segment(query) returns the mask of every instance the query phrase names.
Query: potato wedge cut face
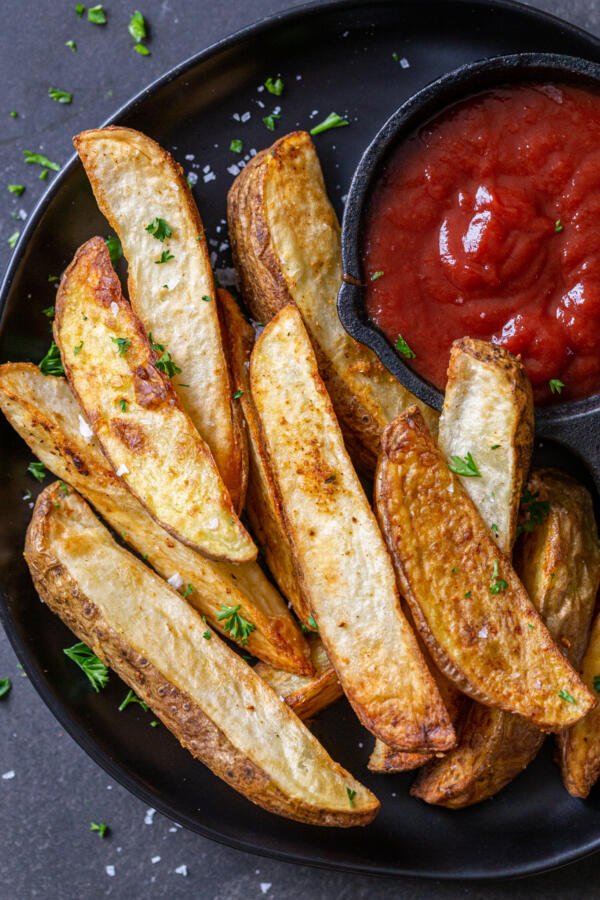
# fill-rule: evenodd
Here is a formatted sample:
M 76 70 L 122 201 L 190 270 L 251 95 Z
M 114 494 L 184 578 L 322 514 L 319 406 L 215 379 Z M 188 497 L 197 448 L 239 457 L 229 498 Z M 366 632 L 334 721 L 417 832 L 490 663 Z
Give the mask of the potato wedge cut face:
M 148 137 L 132 129 L 114 126 L 83 132 L 73 140 L 88 176 L 100 209 L 120 238 L 128 264 L 130 301 L 135 312 L 156 341 L 164 345 L 181 371 L 173 382 L 184 408 L 212 452 L 236 510 L 243 505 L 244 473 L 244 435 L 236 423 L 232 408 L 232 389 L 220 333 L 215 288 L 202 223 L 192 195 L 180 167 L 165 150 Z M 169 234 L 159 227 L 152 232 L 152 222 L 161 218 L 168 226 Z M 166 252 L 169 258 L 164 262 L 158 262 Z
M 439 423 L 438 445 L 448 460 L 455 456 L 463 459 L 470 453 L 480 474 L 461 478 L 463 486 L 475 504 L 501 550 L 509 556 L 515 537 L 519 504 L 531 457 L 534 428 L 533 400 L 531 386 L 522 365 L 507 351 L 483 341 L 465 338 L 455 342 L 451 351 L 444 405 Z
M 307 132 L 295 132 L 284 137 L 255 157 L 236 179 L 230 191 L 228 202 L 228 218 L 235 263 L 241 280 L 244 297 L 258 320 L 266 322 L 287 303 L 294 302 L 300 311 L 318 357 L 320 370 L 353 456 L 362 469 L 372 472 L 375 466 L 383 427 L 409 405 L 418 401 L 385 368 L 372 351 L 349 336 L 339 320 L 336 303 L 342 277 L 340 227 L 326 192 L 321 169 L 313 142 Z M 422 410 L 431 427 L 435 429 L 437 414 L 423 403 Z
M 225 607 L 239 606 L 239 614 L 256 628 L 248 636 L 246 648 L 249 653 L 287 673 L 309 676 L 312 671 L 308 648 L 283 599 L 256 563 L 233 564 L 209 560 L 175 539 L 156 522 L 116 475 L 94 438 L 83 437 L 79 424 L 80 409 L 65 379 L 44 376 L 36 365 L 25 363 L 0 365 L 0 407 L 10 423 L 49 470 L 84 496 L 107 522 L 164 578 L 175 580 L 191 605 L 207 618 L 212 627 L 229 637 L 224 620 L 217 619 Z
M 66 375 L 89 424 L 114 468 L 158 522 L 180 540 L 212 558 L 242 562 L 256 558 L 256 548 L 237 516 L 209 449 L 182 408 L 169 378 L 155 367 L 156 358 L 140 323 L 123 297 L 104 242 L 101 238 L 93 238 L 79 249 L 63 277 L 57 294 L 54 336 L 60 350 Z
M 565 789 L 574 797 L 586 798 L 600 776 L 600 714 L 597 707 L 584 718 L 558 736 L 557 741 L 557 756 Z M 594 621 L 587 649 L 583 660 L 582 677 L 589 689 L 597 691 L 598 677 L 600 673 L 600 614 Z
M 307 719 L 315 715 L 333 703 L 343 695 L 343 691 L 323 644 L 317 636 L 313 635 L 309 639 L 311 659 L 315 672 L 309 676 L 300 676 L 284 672 L 264 663 L 258 663 L 253 669 L 288 705 L 300 718 Z
M 309 823 L 341 826 L 367 823 L 375 816 L 379 805 L 375 797 L 333 761 L 300 721 L 241 659 L 213 634 L 209 641 L 202 638 L 207 625 L 181 596 L 128 552 L 117 545 L 77 493 L 62 497 L 57 483 L 44 491 L 38 500 L 27 536 L 25 555 L 40 596 L 95 653 L 127 682 L 192 754 L 250 800 L 274 812 Z M 348 791 L 354 792 L 351 806 Z
M 412 611 L 417 626 L 440 669 L 475 700 L 524 716 L 544 730 L 558 730 L 580 719 L 596 702 L 554 643 L 507 559 L 501 554 L 473 504 L 432 439 L 417 408 L 401 416 L 386 429 L 376 479 L 376 503 L 380 521 L 395 563 L 401 589 Z
M 295 560 L 296 567 L 326 650 L 349 700 L 362 723 L 377 736 L 400 749 L 446 748 L 454 743 L 454 732 L 432 677 L 420 653 L 415 638 L 401 610 L 392 565 L 373 514 L 344 447 L 344 443 L 307 334 L 297 309 L 289 304 L 269 324 L 256 343 L 251 362 L 251 387 Z
M 255 338 L 254 330 L 245 320 L 236 302 L 228 292 L 218 290 L 225 328 L 224 329 L 236 394 L 246 422 L 249 448 L 249 474 L 246 509 L 253 534 L 261 547 L 268 566 L 279 587 L 293 607 L 297 615 L 307 627 L 311 612 L 307 598 L 303 594 L 302 587 L 297 577 L 291 548 L 268 460 L 258 417 L 251 395 L 249 365 Z

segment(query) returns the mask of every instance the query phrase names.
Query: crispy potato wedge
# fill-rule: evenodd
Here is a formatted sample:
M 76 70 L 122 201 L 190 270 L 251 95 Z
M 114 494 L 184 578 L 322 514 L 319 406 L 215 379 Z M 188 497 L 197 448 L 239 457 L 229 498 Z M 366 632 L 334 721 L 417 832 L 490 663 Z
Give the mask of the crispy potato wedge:
M 436 664 L 461 690 L 480 702 L 522 715 L 544 730 L 559 730 L 583 717 L 595 704 L 595 699 L 559 651 L 506 557 L 500 552 L 481 517 L 429 433 L 416 406 L 392 422 L 384 432 L 375 485 L 376 504 L 380 522 L 395 563 L 401 591 L 410 606 L 413 618 Z M 574 703 L 562 698 L 568 695 L 577 699 Z
M 325 387 L 319 375 L 315 355 L 297 307 L 288 305 L 269 323 L 257 341 L 251 360 L 251 389 L 293 553 L 296 569 L 328 654 L 348 699 L 363 725 L 392 746 L 406 750 L 446 749 L 455 742 L 454 731 L 434 682 L 401 609 L 393 568 L 371 509 L 345 449 L 342 435 Z
M 26 363 L 0 365 L 0 409 L 37 457 L 59 478 L 79 491 L 96 509 L 106 522 L 161 575 L 179 581 L 189 603 L 206 618 L 213 628 L 228 636 L 223 620 L 217 619 L 225 607 L 239 606 L 239 614 L 255 626 L 245 646 L 248 651 L 265 662 L 291 673 L 308 676 L 312 673 L 309 649 L 283 599 L 256 563 L 234 564 L 210 561 L 175 539 L 156 522 L 116 475 L 94 439 L 82 435 L 79 425 L 79 407 L 65 379 L 44 377 L 37 366 Z
M 565 474 L 551 470 L 537 470 L 526 485 L 530 493 L 539 493 L 540 502 L 549 503 L 549 516 L 534 530 L 522 535 L 515 552 L 515 566 L 532 601 L 557 643 L 574 666 L 579 665 L 589 630 L 600 574 L 600 553 L 590 494 Z M 536 756 L 544 740 L 544 734 L 531 723 L 518 716 L 473 703 L 467 711 L 459 745 L 443 759 L 425 769 L 415 784 L 412 793 L 428 802 L 455 808 L 468 806 L 491 797 L 517 776 Z M 564 736 L 578 727 L 580 723 L 558 736 L 559 746 Z M 582 722 L 593 716 L 593 711 Z
M 182 374 L 172 381 L 185 410 L 211 450 L 236 510 L 242 510 L 245 485 L 245 435 L 232 407 L 231 381 L 223 348 L 212 273 L 202 223 L 193 197 L 181 168 L 165 150 L 147 136 L 129 128 L 112 126 L 83 132 L 74 138 L 74 144 L 86 171 L 100 209 L 120 238 L 128 265 L 128 289 L 132 307 L 147 331 L 171 353 Z M 166 235 L 159 231 L 159 240 L 146 229 L 157 217 L 165 220 L 171 233 Z M 164 250 L 171 256 L 164 264 L 156 265 Z
M 505 349 L 480 340 L 465 338 L 455 342 L 451 351 L 444 404 L 439 423 L 438 445 L 448 459 L 454 456 L 464 458 L 469 452 L 475 461 L 481 476 L 461 478 L 463 486 L 473 501 L 485 523 L 491 528 L 496 542 L 504 553 L 510 554 L 515 537 L 520 499 L 530 463 L 534 430 L 533 396 L 530 382 L 521 363 Z
M 180 595 L 128 551 L 118 546 L 76 492 L 63 497 L 57 482 L 40 494 L 26 537 L 25 557 L 40 598 L 109 666 L 147 703 L 182 745 L 237 791 L 267 810 L 305 823 L 343 827 L 369 823 L 378 811 L 379 801 L 331 758 L 304 725 L 260 678 L 214 634 L 210 640 L 203 639 L 207 627 L 199 615 Z
M 210 451 L 182 407 L 169 378 L 155 367 L 156 357 L 139 321 L 124 298 L 104 241 L 94 237 L 79 249 L 63 277 L 57 294 L 54 333 L 69 383 L 104 452 L 129 488 L 163 527 L 180 540 L 212 558 L 243 562 L 256 558 L 257 549 L 238 518 Z
M 586 798 L 600 776 L 600 717 L 597 706 L 583 719 L 557 736 L 557 756 L 564 785 L 568 792 L 575 797 Z M 598 691 L 597 680 L 600 673 L 600 615 L 598 615 L 593 624 L 587 649 L 584 656 L 582 668 L 582 677 L 589 689 Z
M 323 644 L 317 635 L 311 635 L 309 639 L 311 658 L 314 669 L 313 676 L 301 676 L 284 672 L 264 663 L 258 663 L 253 670 L 274 689 L 276 694 L 287 703 L 300 718 L 305 719 L 310 718 L 336 701 L 343 695 L 343 691 Z
M 306 132 L 299 131 L 285 136 L 254 157 L 234 181 L 228 196 L 228 222 L 234 260 L 241 282 L 244 298 L 256 319 L 267 323 L 284 305 L 293 302 L 299 308 L 317 355 L 321 374 L 326 384 L 353 459 L 365 472 L 374 472 L 383 427 L 409 405 L 418 402 L 431 428 L 435 430 L 437 414 L 407 391 L 385 368 L 371 350 L 351 338 L 343 328 L 337 313 L 337 296 L 342 280 L 340 228 L 335 213 L 327 196 L 321 169 L 313 142 Z
M 235 300 L 228 292 L 220 290 L 219 295 L 223 317 L 224 329 L 235 389 L 246 422 L 249 448 L 249 477 L 246 504 L 246 510 L 253 534 L 260 545 L 268 566 L 280 589 L 291 604 L 299 618 L 307 627 L 311 614 L 310 606 L 297 577 L 291 547 L 269 465 L 257 413 L 251 396 L 249 368 L 251 354 L 255 339 L 254 329 L 245 319 Z

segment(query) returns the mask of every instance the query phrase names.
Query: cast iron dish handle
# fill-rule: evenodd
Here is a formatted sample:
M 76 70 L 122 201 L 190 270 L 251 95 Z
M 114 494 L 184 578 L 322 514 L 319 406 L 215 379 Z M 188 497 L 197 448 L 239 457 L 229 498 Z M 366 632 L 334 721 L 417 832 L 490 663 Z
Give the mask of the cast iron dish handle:
M 386 156 L 402 140 L 450 104 L 486 89 L 513 82 L 556 80 L 600 89 L 600 65 L 578 57 L 539 53 L 526 53 L 497 57 L 465 65 L 431 83 L 408 100 L 387 120 L 361 158 L 349 190 L 342 225 L 342 254 L 344 278 L 338 297 L 338 311 L 343 325 L 350 335 L 371 348 L 390 372 L 417 397 L 437 409 L 441 409 L 444 395 L 404 363 L 390 341 L 367 316 L 364 293 L 366 277 L 362 267 L 361 248 L 363 217 L 367 203 Z M 536 409 L 536 436 L 541 444 L 548 441 L 565 449 L 585 466 L 600 498 L 600 394 L 590 398 Z

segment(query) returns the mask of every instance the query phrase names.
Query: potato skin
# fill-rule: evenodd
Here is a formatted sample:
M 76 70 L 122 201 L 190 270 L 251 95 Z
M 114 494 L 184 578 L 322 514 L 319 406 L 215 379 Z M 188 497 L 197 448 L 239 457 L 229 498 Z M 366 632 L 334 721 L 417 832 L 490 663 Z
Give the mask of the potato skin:
M 305 823 L 341 827 L 368 824 L 378 811 L 379 804 L 370 792 L 358 785 L 364 807 L 339 810 L 318 809 L 293 796 L 285 794 L 265 771 L 237 749 L 224 733 L 188 694 L 181 690 L 144 657 L 143 648 L 136 648 L 127 642 L 125 635 L 116 631 L 54 553 L 51 532 L 51 518 L 60 502 L 86 506 L 76 495 L 61 497 L 59 483 L 54 483 L 39 496 L 26 537 L 25 555 L 35 586 L 43 600 L 82 641 L 86 643 L 103 662 L 117 673 L 153 711 L 186 749 L 225 782 L 254 803 L 274 813 Z M 233 659 L 235 655 L 222 646 L 232 656 L 232 672 L 237 677 L 254 679 L 251 669 L 236 671 L 241 662 Z M 345 771 L 330 760 L 331 765 L 339 775 Z M 123 551 L 123 568 L 127 567 L 127 552 Z M 348 781 L 356 787 L 357 783 L 348 774 Z M 132 563 L 136 566 L 142 565 L 131 556 Z M 219 641 L 214 634 L 211 640 Z
M 481 702 L 523 715 L 544 730 L 559 730 L 578 720 L 597 702 L 557 648 L 506 557 L 501 554 L 473 504 L 432 439 L 416 406 L 397 418 L 384 432 L 375 486 L 376 505 L 380 523 L 395 562 L 400 588 L 410 607 L 415 623 L 439 668 L 465 693 Z M 491 591 L 493 573 L 506 584 L 503 588 Z M 565 701 L 559 694 L 566 691 L 578 700 L 576 704 Z
M 321 169 L 314 145 L 308 133 L 299 130 L 285 136 L 255 156 L 235 179 L 228 196 L 228 223 L 234 262 L 239 275 L 244 299 L 256 319 L 265 323 L 290 301 L 298 305 L 318 358 L 319 367 L 343 430 L 346 443 L 355 465 L 366 474 L 372 475 L 380 448 L 381 431 L 388 422 L 409 405 L 417 402 L 432 430 L 436 429 L 437 413 L 419 401 L 390 374 L 372 351 L 349 336 L 339 321 L 336 303 L 342 279 L 340 227 L 326 192 Z
M 546 469 L 534 471 L 528 482 L 528 490 L 550 504 L 550 512 L 544 522 L 520 537 L 515 550 L 515 566 L 532 601 L 559 646 L 573 665 L 578 667 L 588 633 L 600 574 L 597 535 L 591 498 L 587 490 L 560 471 Z M 460 808 L 488 799 L 509 783 L 535 758 L 544 740 L 544 734 L 532 724 L 515 715 L 472 703 L 467 710 L 461 729 L 459 746 L 445 757 L 425 769 L 413 787 L 412 794 L 428 802 L 453 808 Z M 563 746 L 565 737 L 582 726 L 596 714 L 593 710 L 580 723 L 557 736 L 559 748 Z M 584 677 L 589 687 L 594 686 Z

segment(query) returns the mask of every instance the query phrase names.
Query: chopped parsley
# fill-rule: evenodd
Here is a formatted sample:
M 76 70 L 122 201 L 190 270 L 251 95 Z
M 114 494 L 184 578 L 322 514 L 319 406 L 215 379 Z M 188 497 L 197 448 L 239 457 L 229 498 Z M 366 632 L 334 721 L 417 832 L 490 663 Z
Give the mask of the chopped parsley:
M 14 249 L 18 240 L 20 233 L 19 231 L 15 231 L 9 237 L 7 242 L 11 250 Z
M 209 302 L 211 301 L 211 297 L 208 295 L 203 295 L 201 299 L 205 302 Z
M 39 153 L 28 151 L 23 151 L 25 164 L 36 164 L 53 171 L 60 171 L 60 165 L 52 161 L 44 155 Z
M 69 648 L 65 648 L 63 651 L 65 655 L 79 666 L 97 692 L 107 684 L 109 676 L 108 669 L 85 643 L 79 642 Z
M 75 6 L 75 10 L 76 14 L 80 17 L 82 17 L 85 11 L 85 7 L 82 3 L 77 3 Z
M 517 530 L 518 535 L 527 532 L 533 531 L 535 527 L 542 524 L 550 513 L 550 504 L 548 500 L 539 500 L 539 491 L 532 493 L 526 488 L 523 493 L 521 499 L 520 512 L 522 520 L 518 525 Z
M 565 386 L 564 384 L 560 379 L 554 378 L 555 379 L 550 379 L 548 383 L 550 390 L 552 394 L 560 394 Z
M 100 4 L 95 6 L 88 9 L 87 17 L 90 22 L 97 25 L 105 25 L 107 21 L 107 17 L 103 6 Z
M 598 674 L 593 676 L 593 686 L 595 691 L 600 693 L 600 674 L 599 676 Z
M 274 131 L 275 129 L 276 122 L 282 115 L 274 112 L 262 118 L 263 123 L 269 131 Z
M 324 483 L 326 484 L 330 484 L 336 481 L 336 475 L 335 473 L 328 476 L 324 479 Z
M 244 393 L 243 389 L 239 389 L 235 391 L 233 395 L 233 399 L 238 399 L 242 397 Z
M 379 270 L 374 272 L 370 275 L 370 279 L 372 282 L 377 280 L 383 276 L 385 274 L 383 270 Z
M 9 192 L 19 197 L 25 192 L 25 186 L 21 184 L 8 184 L 7 188 Z
M 182 594 L 183 597 L 186 598 L 191 595 L 194 589 L 194 586 L 190 583 L 188 584 L 187 584 Z
M 274 79 L 270 77 L 265 80 L 264 85 L 268 92 L 276 96 L 280 96 L 283 92 L 284 88 L 284 83 L 280 77 Z
M 83 340 L 81 340 L 81 342 L 73 348 L 74 357 L 75 356 L 77 356 L 80 352 L 83 346 Z
M 14 110 L 13 110 L 9 112 L 9 116 L 12 118 L 17 118 L 18 116 L 18 112 Z
M 217 616 L 217 621 L 222 621 L 224 629 L 229 635 L 241 645 L 245 646 L 248 642 L 249 637 L 252 632 L 256 630 L 256 626 L 239 614 L 241 604 L 235 606 L 231 606 L 221 605 L 221 611 Z
M 120 408 L 123 413 L 127 412 L 128 404 L 126 399 L 122 398 L 119 402 L 119 404 Z
M 147 46 L 141 43 L 136 43 L 133 48 L 138 54 L 143 56 L 147 56 L 151 55 L 151 52 Z
M 566 702 L 577 705 L 577 699 L 565 689 L 561 689 L 558 693 L 559 697 Z
M 310 615 L 307 619 L 307 623 L 313 630 L 318 631 L 318 626 L 316 621 L 313 615 Z
M 508 583 L 503 579 L 499 577 L 499 572 L 498 561 L 494 559 L 491 583 L 490 581 L 489 590 L 490 594 L 495 595 L 502 592 L 508 588 Z
M 158 720 L 154 719 L 149 723 L 150 725 L 150 727 L 157 727 L 159 723 Z
M 171 354 L 165 350 L 165 346 L 159 343 L 154 340 L 151 331 L 149 334 L 149 339 L 153 352 L 163 354 L 155 361 L 155 367 L 170 377 L 181 372 L 181 368 L 176 365 L 172 359 Z
M 121 712 L 125 710 L 130 704 L 135 703 L 139 705 L 143 710 L 144 712 L 148 711 L 148 705 L 143 701 L 130 689 L 118 708 L 118 711 Z
M 145 21 L 143 14 L 139 10 L 135 10 L 131 17 L 128 27 L 129 34 L 136 42 L 140 42 L 147 37 Z
M 211 632 L 208 630 L 203 633 L 203 638 L 207 640 L 210 640 L 211 638 Z
M 315 126 L 310 130 L 310 134 L 314 136 L 331 129 L 347 126 L 350 123 L 345 119 L 341 117 L 335 112 L 331 112 L 325 120 Z
M 162 264 L 167 262 L 170 260 L 174 259 L 174 255 L 171 254 L 169 250 L 164 250 L 161 254 L 160 258 L 153 261 L 157 264 Z
M 481 474 L 470 452 L 468 452 L 464 458 L 459 456 L 451 456 L 448 465 L 449 469 L 456 474 L 465 477 L 481 477 Z
M 356 790 L 351 789 L 347 787 L 346 786 L 346 790 L 348 798 L 349 806 L 352 807 L 354 806 L 354 801 L 356 794 Z
M 0 678 L 0 698 L 3 698 L 7 696 L 11 689 L 12 685 L 10 678 Z
M 42 314 L 51 320 L 53 320 L 55 315 L 55 306 L 51 306 L 42 310 Z M 50 279 L 51 275 L 50 277 L 49 275 L 49 281 Z
M 67 105 L 72 103 L 73 98 L 73 94 L 70 92 L 64 91 L 57 88 L 50 87 L 48 90 L 48 94 L 51 99 L 58 103 Z
M 71 50 L 72 52 L 76 52 L 77 50 L 77 45 L 75 41 L 71 39 L 65 42 L 65 46 Z
M 564 227 L 559 217 L 555 222 L 555 233 L 559 233 L 563 231 Z
M 112 342 L 117 345 L 118 356 L 125 356 L 129 349 L 131 344 L 131 340 L 121 337 L 117 337 L 115 338 L 111 338 Z
M 161 242 L 172 235 L 172 230 L 164 218 L 155 217 L 149 224 L 145 226 L 145 230 Z
M 100 823 L 90 822 L 90 831 L 98 833 L 100 838 L 104 838 L 108 831 L 108 826 L 104 823 Z
M 490 529 L 494 537 L 498 537 L 499 531 L 498 527 L 496 523 L 492 523 L 490 527 Z
M 59 349 L 53 341 L 50 347 L 44 358 L 40 361 L 39 366 L 42 374 L 50 376 L 64 376 L 65 372 L 63 367 Z
M 398 352 L 400 352 L 405 358 L 410 359 L 416 358 L 416 354 L 410 347 L 405 339 L 402 335 L 398 335 L 395 346 Z
M 48 169 L 43 169 L 38 176 L 38 179 L 43 181 L 47 180 L 48 176 Z
M 108 250 L 111 262 L 115 263 L 122 257 L 123 253 L 121 242 L 116 235 L 112 235 L 105 239 L 105 243 Z
M 472 593 L 472 591 L 470 590 L 466 592 L 465 591 L 464 598 L 466 598 L 467 599 L 471 597 Z
M 243 144 L 242 140 L 238 139 L 232 139 L 230 143 L 230 151 L 234 153 L 238 154 L 242 153 L 243 149 Z
M 59 490 L 60 494 L 64 497 L 69 495 L 70 493 L 70 488 L 65 482 L 61 481 L 59 483 Z
M 490 449 L 493 450 L 499 449 L 501 445 L 499 444 L 493 444 Z

